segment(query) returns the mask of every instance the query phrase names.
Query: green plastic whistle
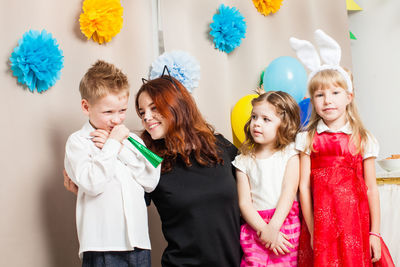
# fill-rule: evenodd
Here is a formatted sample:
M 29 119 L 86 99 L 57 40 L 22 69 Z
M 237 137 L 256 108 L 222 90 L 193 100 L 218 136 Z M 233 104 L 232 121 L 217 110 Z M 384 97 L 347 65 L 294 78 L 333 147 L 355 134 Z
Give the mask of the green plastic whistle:
M 142 144 L 131 137 L 129 135 L 128 139 L 132 144 L 132 145 L 136 147 L 147 160 L 156 168 L 157 168 L 159 164 L 163 161 L 163 158 L 162 158 L 143 145 Z

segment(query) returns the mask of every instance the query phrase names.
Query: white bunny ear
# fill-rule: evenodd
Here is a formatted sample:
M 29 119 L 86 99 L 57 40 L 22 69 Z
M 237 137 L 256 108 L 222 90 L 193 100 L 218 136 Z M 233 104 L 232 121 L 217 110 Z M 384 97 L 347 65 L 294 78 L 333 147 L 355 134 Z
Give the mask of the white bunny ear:
M 315 39 L 320 51 L 321 58 L 326 64 L 331 65 L 339 65 L 341 58 L 341 49 L 338 43 L 324 32 L 322 30 L 318 29 L 315 33 Z
M 314 46 L 309 42 L 305 40 L 301 40 L 293 37 L 291 37 L 289 41 L 291 46 L 295 51 L 298 57 L 305 66 L 312 71 L 313 71 L 317 70 L 320 66 L 321 64 L 320 59 L 316 50 Z

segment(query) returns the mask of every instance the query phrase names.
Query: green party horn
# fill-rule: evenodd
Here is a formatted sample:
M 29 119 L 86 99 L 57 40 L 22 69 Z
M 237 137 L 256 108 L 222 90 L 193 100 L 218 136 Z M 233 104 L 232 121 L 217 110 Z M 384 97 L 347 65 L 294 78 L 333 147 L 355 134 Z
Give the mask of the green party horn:
M 137 148 L 146 159 L 156 168 L 157 168 L 159 164 L 163 161 L 163 158 L 162 158 L 143 145 L 142 144 L 131 137 L 129 135 L 128 139 L 132 144 L 133 146 Z

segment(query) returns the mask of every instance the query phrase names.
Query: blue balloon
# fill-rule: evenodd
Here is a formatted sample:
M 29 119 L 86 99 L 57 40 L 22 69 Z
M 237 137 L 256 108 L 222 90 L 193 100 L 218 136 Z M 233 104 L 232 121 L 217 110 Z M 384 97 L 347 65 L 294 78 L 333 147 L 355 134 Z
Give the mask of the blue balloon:
M 291 95 L 296 101 L 298 103 L 303 99 L 306 93 L 307 83 L 307 74 L 302 64 L 295 58 L 287 56 L 283 56 L 275 59 L 269 64 L 265 70 L 263 79 L 264 89 L 266 91 L 283 91 Z
M 299 102 L 300 111 L 301 127 L 302 128 L 308 124 L 310 117 L 312 108 L 311 105 L 310 98 L 306 98 Z

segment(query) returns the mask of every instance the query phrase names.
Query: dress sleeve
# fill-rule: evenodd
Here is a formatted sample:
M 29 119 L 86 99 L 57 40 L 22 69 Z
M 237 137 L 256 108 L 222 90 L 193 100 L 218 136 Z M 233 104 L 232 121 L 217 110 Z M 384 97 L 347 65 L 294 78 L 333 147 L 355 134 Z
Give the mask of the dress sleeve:
M 367 141 L 365 145 L 363 159 L 366 159 L 372 157 L 378 157 L 379 151 L 379 145 L 377 141 L 373 135 L 372 134 L 368 134 L 368 136 Z
M 286 149 L 286 154 L 288 159 L 289 159 L 293 156 L 299 154 L 299 150 L 296 149 L 294 141 L 293 143 L 289 144 Z
M 247 168 L 247 157 L 243 155 L 239 155 L 235 157 L 234 161 L 232 161 L 232 165 L 237 169 L 246 174 L 248 173 Z
M 299 132 L 296 137 L 295 144 L 295 149 L 301 152 L 303 152 L 308 155 L 310 155 L 310 151 L 307 147 L 306 149 L 307 139 L 308 132 L 306 131 L 302 132 Z

